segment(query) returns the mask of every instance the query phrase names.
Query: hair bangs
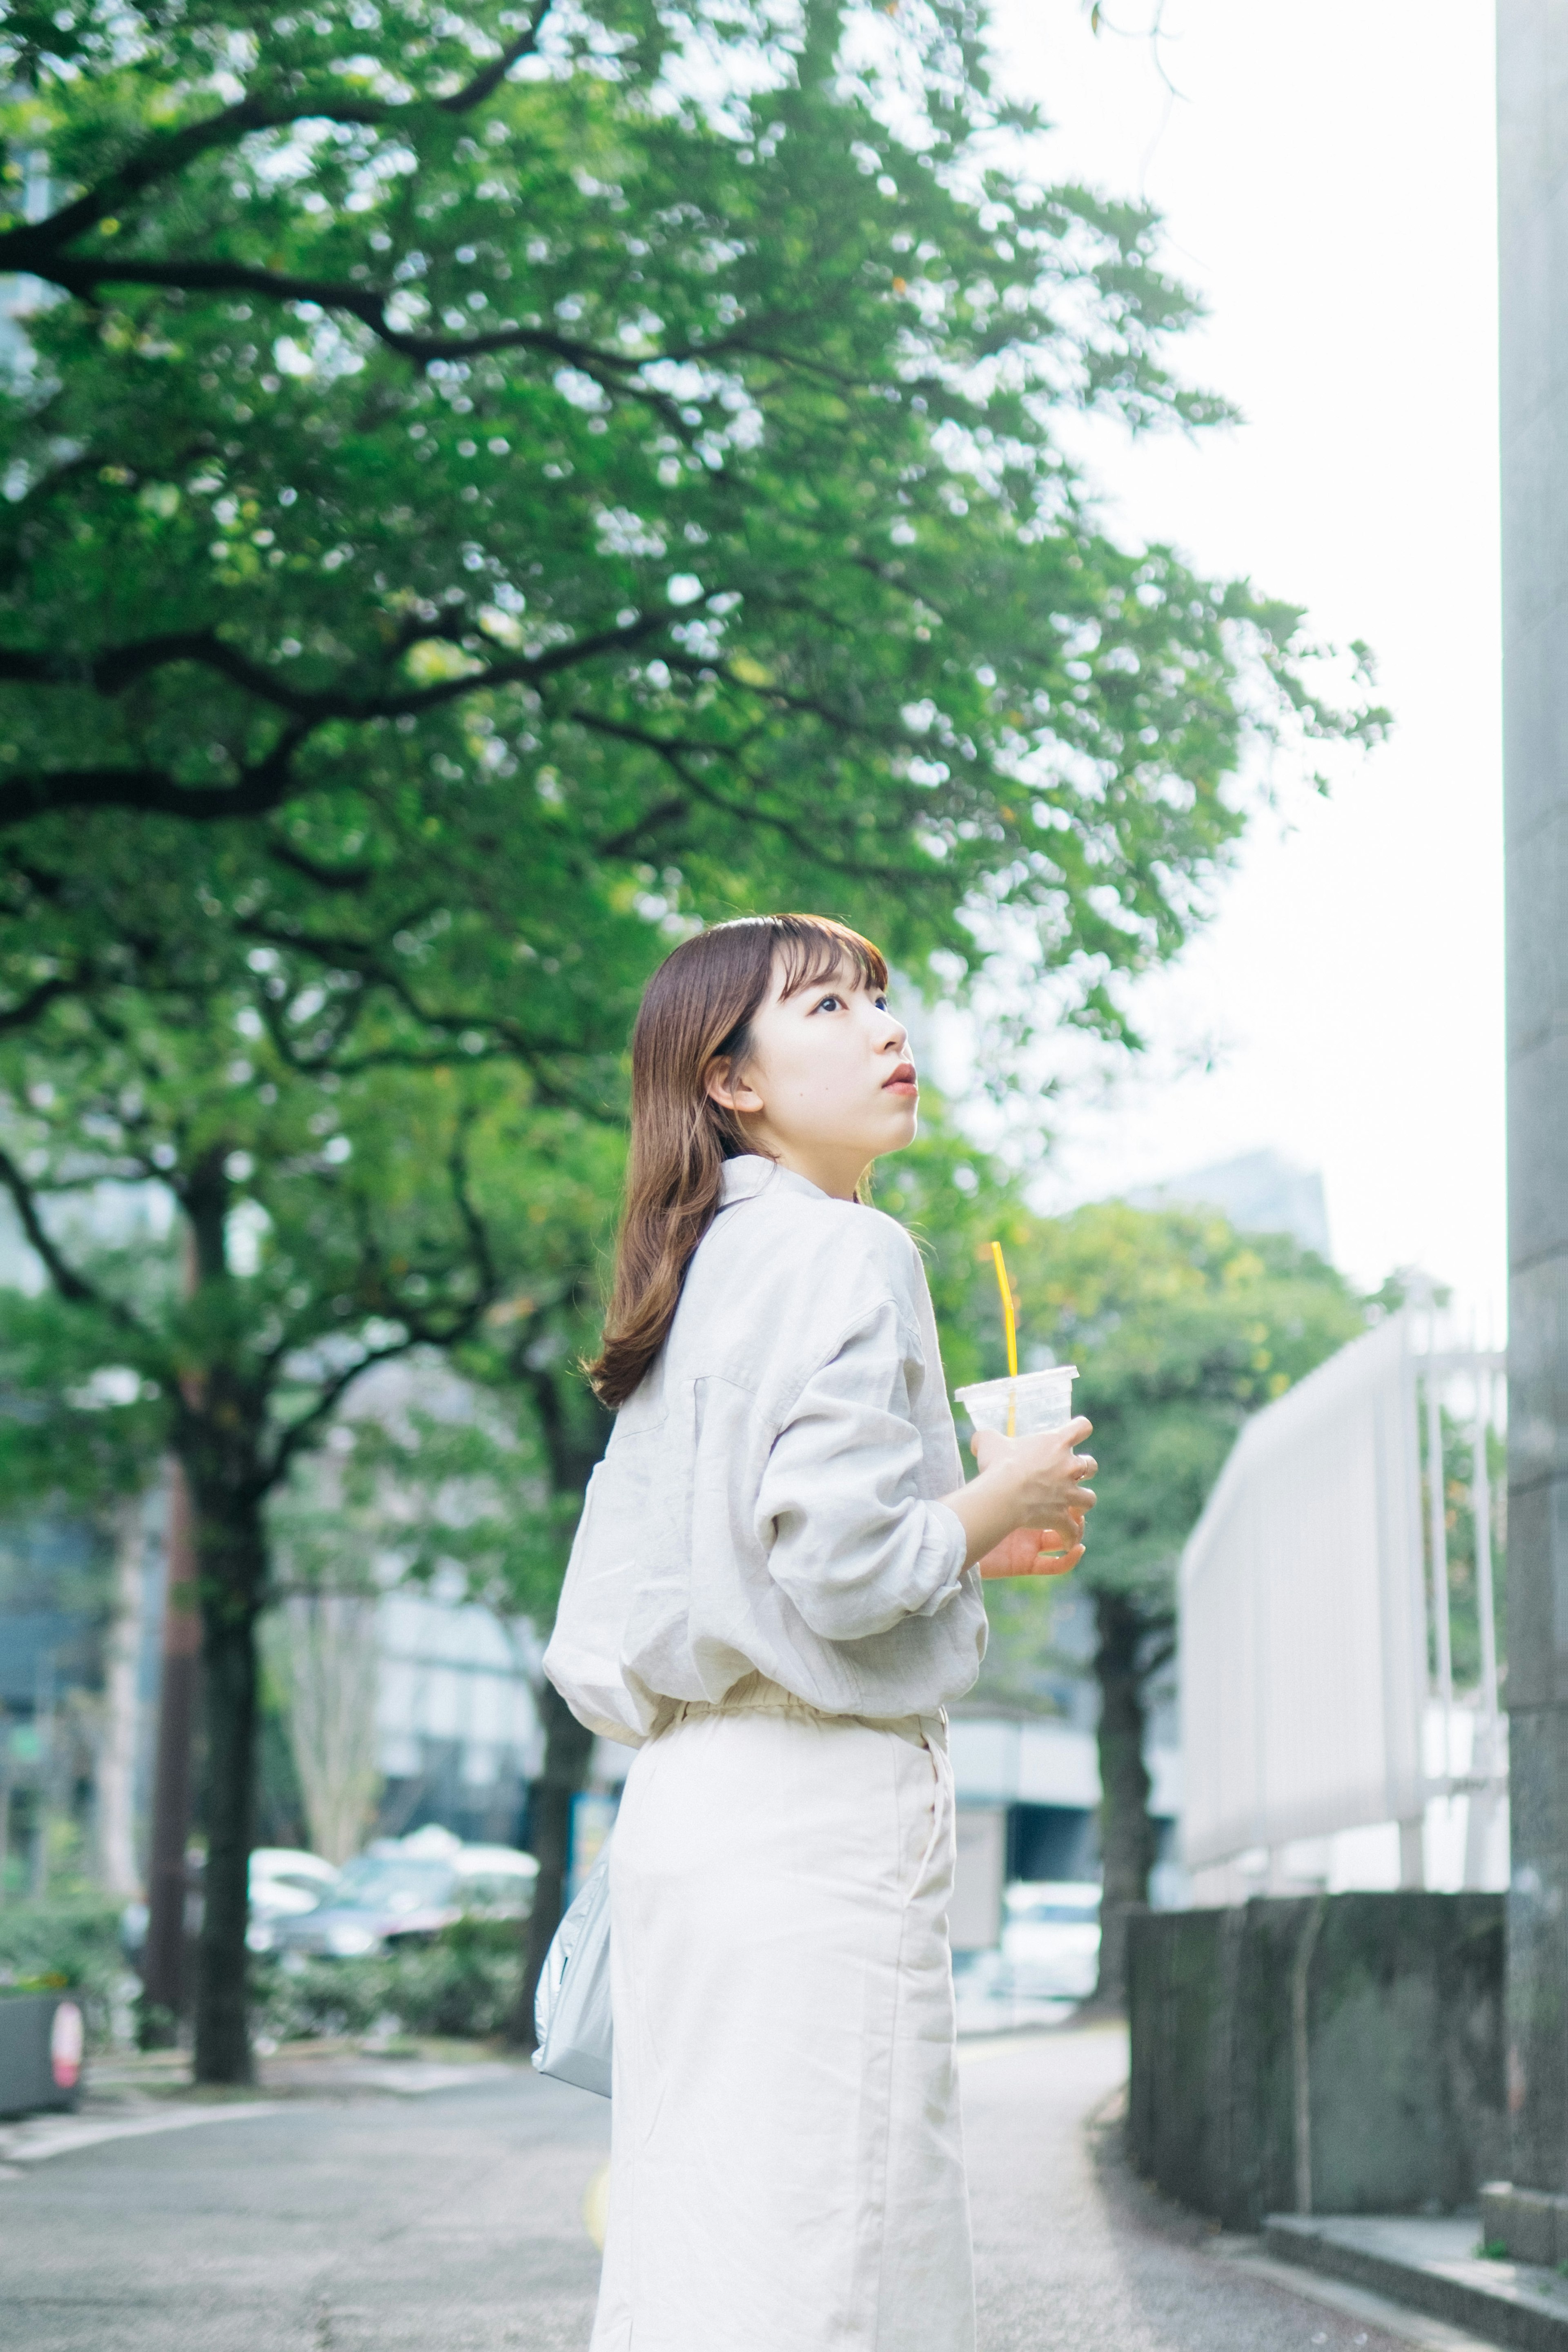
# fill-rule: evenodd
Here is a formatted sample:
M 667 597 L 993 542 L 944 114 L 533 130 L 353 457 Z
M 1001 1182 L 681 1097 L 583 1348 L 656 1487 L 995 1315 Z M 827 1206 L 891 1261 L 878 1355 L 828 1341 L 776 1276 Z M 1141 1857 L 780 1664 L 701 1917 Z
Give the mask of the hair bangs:
M 856 984 L 876 992 L 886 990 L 889 981 L 888 964 L 880 950 L 864 936 L 831 918 L 791 915 L 773 918 L 780 971 L 781 994 L 787 999 L 807 989 L 843 980 L 847 972 L 853 972 Z

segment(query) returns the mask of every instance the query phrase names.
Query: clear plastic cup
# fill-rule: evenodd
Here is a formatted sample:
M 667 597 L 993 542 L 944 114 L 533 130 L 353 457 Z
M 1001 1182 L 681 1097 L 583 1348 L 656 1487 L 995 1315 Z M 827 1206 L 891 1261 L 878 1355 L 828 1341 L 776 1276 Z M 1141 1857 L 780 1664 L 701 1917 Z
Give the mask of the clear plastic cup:
M 956 1401 L 963 1405 L 975 1428 L 1008 1434 L 1009 1405 L 1013 1405 L 1013 1435 L 1025 1435 L 1064 1426 L 1072 1417 L 1071 1391 L 1079 1369 L 1074 1365 L 1059 1365 L 963 1387 L 954 1391 Z

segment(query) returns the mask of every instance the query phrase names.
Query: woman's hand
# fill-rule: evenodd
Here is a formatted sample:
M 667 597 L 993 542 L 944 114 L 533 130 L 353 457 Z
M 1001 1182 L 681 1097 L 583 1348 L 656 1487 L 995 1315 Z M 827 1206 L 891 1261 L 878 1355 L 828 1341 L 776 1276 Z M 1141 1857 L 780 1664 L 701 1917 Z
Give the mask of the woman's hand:
M 1006 1479 L 1017 1499 L 1021 1522 L 1059 1531 L 1076 1515 L 1080 1533 L 1083 1516 L 1097 1499 L 1083 1482 L 1099 1469 L 1094 1458 L 1077 1453 L 1077 1446 L 1092 1433 L 1092 1423 L 1081 1416 L 1062 1428 L 1016 1438 L 984 1430 L 976 1432 L 970 1446 L 984 1475 Z M 1067 1539 L 1058 1535 L 1058 1546 Z
M 1091 1423 L 1081 1417 L 1058 1430 L 1014 1439 L 982 1430 L 971 1447 L 980 1465 L 980 1475 L 943 1500 L 962 1521 L 969 1538 L 968 1559 L 988 1577 L 1066 1573 L 1083 1557 L 1084 1519 L 1097 1498 L 1084 1482 L 1099 1466 L 1092 1458 L 1075 1450 L 1091 1432 Z
M 1077 1567 L 1086 1549 L 1077 1531 L 1070 1538 L 1052 1529 L 1017 1528 L 975 1563 L 982 1578 L 995 1579 L 1063 1575 Z M 1076 1519 L 1076 1529 L 1081 1530 L 1081 1518 Z

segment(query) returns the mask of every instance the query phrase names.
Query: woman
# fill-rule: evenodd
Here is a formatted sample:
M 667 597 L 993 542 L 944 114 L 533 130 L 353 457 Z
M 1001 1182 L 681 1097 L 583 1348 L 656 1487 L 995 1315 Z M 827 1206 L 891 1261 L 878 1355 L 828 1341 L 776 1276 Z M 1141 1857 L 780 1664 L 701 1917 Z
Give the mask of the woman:
M 609 2219 L 594 2352 L 973 2352 L 973 2311 L 946 1916 L 953 1868 L 953 1804 L 942 1708 L 974 1682 L 986 1637 L 981 1576 L 1063 1572 L 1081 1558 L 1089 1423 L 1026 1440 L 978 1435 L 979 1476 L 963 1483 L 921 1261 L 904 1230 L 860 1200 L 870 1162 L 913 1139 L 919 1091 L 905 1032 L 887 1006 L 884 958 L 859 935 L 827 919 L 787 915 L 721 924 L 676 949 L 647 987 L 634 1035 L 631 1167 L 613 1297 L 595 1385 L 618 1419 L 586 1500 L 545 1669 L 577 1716 L 601 1734 L 637 1745 L 616 1832 L 610 1874 L 615 2058 Z

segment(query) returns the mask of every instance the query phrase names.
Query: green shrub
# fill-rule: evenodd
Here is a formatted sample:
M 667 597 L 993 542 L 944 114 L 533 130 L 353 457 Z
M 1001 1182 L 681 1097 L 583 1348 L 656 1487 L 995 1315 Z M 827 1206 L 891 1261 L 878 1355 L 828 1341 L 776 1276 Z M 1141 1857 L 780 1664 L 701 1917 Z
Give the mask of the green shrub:
M 256 2032 L 278 2042 L 363 2034 L 389 2021 L 405 2034 L 479 2039 L 501 2032 L 518 1996 L 521 1975 L 521 1939 L 517 1923 L 460 1920 L 430 1943 L 363 1959 L 310 1961 L 292 1970 L 271 1958 L 253 1964 L 253 2025 Z
M 377 1958 L 338 1961 L 312 1960 L 293 1969 L 268 1960 L 251 1962 L 251 2022 L 253 2032 L 279 2042 L 367 2033 L 388 2011 L 389 1974 L 394 1964 Z
M 70 1988 L 81 2002 L 90 2041 L 97 2046 L 107 2039 L 115 1990 L 127 1970 L 120 1942 L 120 1906 L 99 1896 L 58 1902 L 11 1902 L 0 1907 L 0 1992 Z

